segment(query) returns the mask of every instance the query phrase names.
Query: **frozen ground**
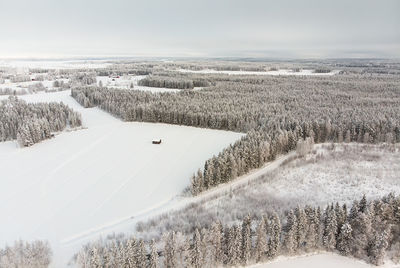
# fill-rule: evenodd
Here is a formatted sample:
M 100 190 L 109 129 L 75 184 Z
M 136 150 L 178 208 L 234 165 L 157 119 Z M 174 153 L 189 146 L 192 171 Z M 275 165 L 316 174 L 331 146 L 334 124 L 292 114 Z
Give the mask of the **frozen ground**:
M 28 148 L 17 148 L 15 141 L 0 143 L 0 214 L 3 215 L 0 225 L 0 244 L 9 243 L 17 239 L 49 239 L 54 250 L 54 267 L 63 267 L 80 246 L 80 237 L 98 237 L 107 226 L 112 226 L 127 219 L 148 213 L 168 204 L 190 184 L 190 176 L 210 157 L 220 151 L 230 143 L 240 138 L 243 134 L 222 131 L 161 124 L 137 123 L 123 122 L 96 108 L 84 109 L 69 96 L 69 91 L 52 93 L 42 93 L 20 96 L 29 102 L 52 101 L 61 101 L 83 114 L 83 123 L 89 129 L 61 133 L 51 140 L 47 140 Z M 155 138 L 162 138 L 162 145 L 152 145 L 151 140 Z
M 212 69 L 198 70 L 179 69 L 178 71 L 183 72 L 195 73 L 208 74 L 218 74 L 239 75 L 300 75 L 298 76 L 307 75 L 328 76 L 337 74 L 341 71 L 339 70 L 332 70 L 331 72 L 327 73 L 314 73 L 314 70 L 308 69 L 300 70 L 299 72 L 295 72 L 289 69 L 281 69 L 274 71 L 266 71 L 262 72 L 256 71 L 220 71 Z
M 286 257 L 282 256 L 272 261 L 267 263 L 249 266 L 246 268 L 318 268 L 322 267 L 327 268 L 371 268 L 376 266 L 368 264 L 362 261 L 347 257 L 342 256 L 332 253 L 320 253 L 318 254 L 311 255 L 292 257 Z M 396 265 L 390 262 L 380 267 L 400 267 L 400 265 Z

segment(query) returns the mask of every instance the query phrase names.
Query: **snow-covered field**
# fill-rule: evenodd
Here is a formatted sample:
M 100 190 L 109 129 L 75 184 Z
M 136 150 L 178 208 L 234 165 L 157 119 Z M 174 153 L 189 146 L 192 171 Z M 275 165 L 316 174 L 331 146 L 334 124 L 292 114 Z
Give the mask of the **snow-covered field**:
M 306 160 L 295 160 L 286 167 L 284 167 L 276 174 L 267 180 L 264 184 L 265 194 L 272 196 L 277 199 L 302 199 L 305 203 L 321 204 L 321 201 L 328 202 L 334 202 L 339 201 L 351 203 L 356 198 L 360 198 L 364 194 L 370 198 L 379 198 L 391 192 L 400 194 L 400 146 L 365 145 L 351 143 L 353 144 L 337 144 L 331 151 L 330 145 L 325 145 L 326 149 L 319 145 L 315 146 L 319 149 L 314 154 L 308 155 Z
M 23 68 L 29 68 L 52 69 L 64 69 L 87 68 L 104 68 L 112 64 L 104 60 L 46 60 L 23 60 L 15 59 L 11 60 L 5 59 L 0 59 L 0 67 Z
M 138 81 L 146 77 L 147 76 L 132 76 L 129 75 L 125 76 L 115 77 L 101 76 L 97 76 L 96 78 L 98 86 L 101 80 L 102 85 L 109 88 L 123 89 L 134 90 L 138 90 L 154 92 L 176 92 L 180 91 L 179 89 L 151 87 L 141 86 L 138 85 Z
M 54 252 L 55 267 L 63 267 L 77 248 L 70 249 L 69 243 L 89 234 L 98 237 L 105 226 L 111 226 L 126 219 L 147 213 L 170 202 L 190 184 L 190 176 L 210 157 L 220 151 L 230 143 L 240 138 L 243 134 L 230 132 L 162 124 L 136 123 L 123 122 L 96 108 L 84 109 L 69 95 L 69 91 L 52 93 L 39 93 L 19 97 L 29 102 L 54 101 L 61 101 L 83 114 L 83 122 L 87 129 L 61 133 L 51 140 L 47 140 L 28 148 L 17 148 L 15 142 L 0 142 L 0 214 L 3 215 L 0 224 L 0 244 L 9 243 L 17 239 L 47 239 L 51 242 Z M 162 138 L 162 145 L 150 144 L 153 138 Z M 70 247 L 79 247 L 79 242 Z
M 208 203 L 205 207 L 213 207 L 220 211 L 231 211 L 230 215 L 225 216 L 246 214 L 256 210 L 260 213 L 265 212 L 273 208 L 279 210 L 299 205 L 319 205 L 323 207 L 332 202 L 345 202 L 350 205 L 356 199 L 360 199 L 364 193 L 369 198 L 379 198 L 390 193 L 400 194 L 400 163 L 399 146 L 391 147 L 386 147 L 375 145 L 346 144 L 336 146 L 334 150 L 322 148 L 331 145 L 316 145 L 317 150 L 303 159 L 296 159 L 280 167 L 273 171 L 269 171 L 259 178 L 246 185 L 242 185 L 233 189 L 234 198 L 230 198 L 228 193 Z M 268 207 L 261 204 L 269 203 Z M 229 216 L 226 220 L 230 221 Z M 221 217 L 224 217 L 222 212 Z
M 268 263 L 260 264 L 246 267 L 248 268 L 318 268 L 322 267 L 327 268 L 362 268 L 377 267 L 353 258 L 341 256 L 333 253 L 321 253 L 319 254 L 307 255 L 305 256 L 287 257 L 282 256 Z M 381 267 L 400 267 L 400 265 L 396 265 L 390 262 Z
M 42 84 L 45 89 L 50 90 L 55 89 L 54 85 L 53 87 L 54 80 L 35 81 L 17 82 L 13 83 L 7 79 L 4 84 L 0 84 L 0 89 L 5 89 L 9 88 L 10 89 L 17 92 L 17 94 L 21 92 L 29 93 L 29 88 L 38 84 Z M 70 80 L 68 79 L 57 79 L 60 83 L 62 80 L 65 84 L 66 83 Z
M 301 70 L 298 72 L 294 72 L 293 70 L 287 69 L 281 69 L 274 71 L 263 71 L 265 72 L 257 71 L 220 71 L 212 69 L 196 70 L 183 69 L 179 69 L 178 71 L 186 73 L 212 74 L 218 74 L 239 75 L 288 75 L 307 76 L 311 75 L 324 76 L 328 76 L 337 74 L 341 71 L 339 70 L 332 70 L 331 72 L 327 73 L 315 73 L 314 70 L 308 69 Z

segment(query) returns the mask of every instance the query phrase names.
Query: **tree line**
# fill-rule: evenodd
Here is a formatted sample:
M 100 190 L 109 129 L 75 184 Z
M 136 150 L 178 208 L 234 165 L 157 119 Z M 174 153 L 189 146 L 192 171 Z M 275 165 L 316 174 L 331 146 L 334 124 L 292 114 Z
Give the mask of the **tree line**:
M 195 230 L 189 234 L 183 234 L 179 232 L 171 232 L 164 234 L 161 241 L 146 241 L 132 237 L 124 240 L 119 239 L 88 244 L 76 255 L 76 262 L 81 267 L 209 267 L 246 265 L 271 260 L 280 255 L 291 255 L 319 250 L 325 250 L 359 258 L 376 265 L 382 265 L 386 254 L 390 251 L 394 259 L 400 259 L 400 206 L 400 197 L 390 194 L 382 198 L 368 202 L 365 196 L 360 200 L 355 200 L 349 210 L 346 205 L 332 204 L 323 209 L 309 206 L 293 208 L 280 216 L 274 212 L 268 215 L 262 215 L 257 221 L 249 215 L 242 220 L 241 224 L 236 224 L 228 226 L 216 221 L 210 226 Z
M 11 96 L 6 100 L 0 101 L 0 141 L 12 140 L 16 139 L 21 146 L 30 146 L 45 139 L 52 137 L 52 133 L 61 131 L 68 127 L 74 128 L 82 125 L 81 115 L 62 103 L 28 103 L 15 97 Z
M 192 80 L 192 79 L 180 77 L 157 76 L 149 76 L 145 78 L 138 81 L 138 85 L 141 86 L 153 87 L 164 88 L 190 89 L 192 89 L 195 87 L 205 87 L 210 86 L 210 84 L 207 80 L 201 79 Z
M 13 246 L 5 246 L 4 248 L 0 248 L 0 267 L 8 268 L 9 267 L 28 267 L 43 268 L 48 267 L 51 261 L 52 251 L 48 242 L 39 240 L 31 242 L 25 242 L 20 240 L 15 242 Z

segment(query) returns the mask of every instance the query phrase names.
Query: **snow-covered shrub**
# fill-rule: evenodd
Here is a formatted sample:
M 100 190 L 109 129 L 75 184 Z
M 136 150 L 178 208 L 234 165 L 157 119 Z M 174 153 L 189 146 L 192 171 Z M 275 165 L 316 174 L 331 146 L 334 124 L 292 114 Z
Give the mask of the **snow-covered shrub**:
M 305 139 L 300 139 L 297 143 L 296 149 L 296 153 L 300 156 L 304 156 L 310 152 L 313 148 L 314 143 L 312 137 L 308 137 Z

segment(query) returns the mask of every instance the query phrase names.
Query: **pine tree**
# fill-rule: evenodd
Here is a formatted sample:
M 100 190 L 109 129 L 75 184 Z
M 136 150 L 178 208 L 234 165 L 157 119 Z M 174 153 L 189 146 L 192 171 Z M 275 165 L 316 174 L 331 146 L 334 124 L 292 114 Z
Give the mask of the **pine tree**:
M 316 215 L 317 211 L 311 207 L 307 206 L 305 210 L 306 215 L 308 224 L 307 231 L 305 239 L 306 243 L 306 250 L 315 249 L 317 248 L 318 244 L 319 237 L 318 228 L 319 224 L 319 220 Z
M 197 193 L 199 193 L 203 191 L 204 191 L 204 181 L 203 174 L 200 169 L 198 169 L 196 179 L 197 177 Z
M 212 245 L 211 244 L 211 240 L 210 234 L 208 230 L 204 228 L 202 228 L 201 233 L 201 250 L 202 262 L 202 266 L 209 267 L 213 261 L 212 259 L 211 252 Z
M 90 263 L 90 267 L 97 268 L 98 268 L 102 267 L 102 263 L 101 258 L 98 252 L 98 250 L 96 246 L 93 246 L 91 250 Z
M 214 260 L 214 264 L 218 266 L 222 264 L 224 260 L 224 254 L 222 246 L 223 241 L 222 224 L 219 222 L 217 222 L 212 225 L 211 232 L 211 241 L 213 248 L 213 253 L 212 253 Z
M 251 219 L 249 215 L 243 219 L 241 233 L 242 231 L 242 250 L 241 248 L 242 254 L 242 262 L 245 266 L 250 261 L 252 249 L 251 232 Z
M 342 225 L 345 223 L 347 216 L 346 218 L 346 213 L 340 205 L 339 207 L 338 201 L 335 206 L 335 212 L 337 223 L 337 229 L 338 227 L 337 236 L 338 234 L 339 236 Z
M 297 251 L 297 243 L 296 239 L 297 225 L 297 220 L 296 216 L 293 211 L 292 209 L 288 214 L 287 219 L 287 223 L 285 228 L 286 230 L 284 242 L 285 247 L 288 253 L 288 254 L 292 254 Z
M 322 220 L 321 222 L 322 214 L 321 209 L 322 208 L 318 207 L 317 208 L 315 211 L 314 218 L 315 228 L 317 236 L 317 240 L 316 245 L 317 248 L 322 248 L 323 227 Z
M 176 246 L 175 236 L 175 232 L 172 231 L 164 237 L 164 266 L 172 268 L 177 266 Z
M 138 244 L 137 251 L 138 252 L 137 257 L 137 267 L 147 267 L 147 254 L 144 242 L 143 240 L 140 240 Z
M 186 236 L 183 242 L 183 262 L 183 266 L 186 267 L 192 267 L 193 260 L 192 259 L 191 253 L 190 239 L 187 237 Z
M 192 178 L 191 179 L 191 187 L 190 189 L 193 196 L 195 196 L 200 193 L 200 186 L 201 188 L 199 178 L 195 175 L 193 174 Z
M 119 267 L 123 267 L 125 264 L 125 248 L 123 244 L 124 243 L 120 243 L 118 246 L 116 258 L 116 265 Z
M 372 233 L 372 229 L 371 220 L 368 214 L 363 213 L 358 211 L 357 217 L 350 222 L 353 229 L 352 236 L 352 253 L 355 257 L 360 258 L 367 255 L 366 252 L 371 239 L 370 236 Z
M 369 256 L 372 263 L 378 266 L 378 265 L 382 265 L 385 257 L 385 253 L 388 246 L 388 242 L 390 230 L 385 230 L 381 233 L 376 233 L 369 252 Z
M 229 231 L 228 242 L 228 253 L 227 255 L 228 259 L 228 263 L 233 266 L 240 264 L 240 262 L 242 254 L 241 247 L 242 249 L 242 243 L 241 232 L 237 226 L 232 226 Z
M 255 257 L 257 262 L 262 262 L 264 259 L 267 252 L 267 238 L 266 233 L 264 220 L 261 220 L 257 228 L 256 233 L 257 237 L 256 238 L 256 253 Z
M 193 238 L 193 247 L 191 251 L 191 256 L 192 266 L 196 268 L 198 268 L 202 267 L 203 263 L 202 246 L 200 233 L 199 233 L 198 229 L 196 229 Z
M 359 211 L 363 213 L 365 213 L 367 209 L 367 203 L 366 196 L 365 193 L 360 201 L 359 206 Z
M 243 254 L 242 249 L 243 249 L 242 242 L 242 233 L 239 227 L 238 226 L 234 226 L 234 249 L 236 252 L 234 261 L 235 265 L 237 265 L 241 263 L 242 258 Z
M 158 252 L 156 247 L 155 242 L 153 239 L 150 244 L 150 251 L 149 268 L 159 268 L 159 257 Z
M 340 233 L 337 240 L 337 245 L 336 247 L 341 254 L 346 256 L 350 254 L 351 252 L 352 231 L 352 228 L 350 224 L 346 222 L 346 223 L 343 224 L 340 230 Z
M 323 240 L 323 244 L 327 250 L 334 250 L 336 246 L 337 225 L 336 215 L 333 209 L 331 208 L 327 208 L 324 226 Z
M 303 208 L 298 207 L 296 208 L 297 228 L 296 232 L 297 248 L 300 249 L 304 249 L 306 245 L 306 237 L 308 230 L 308 226 L 307 217 Z
M 278 255 L 280 251 L 281 241 L 281 226 L 280 219 L 277 213 L 274 211 L 272 214 L 271 218 L 270 231 L 271 229 L 270 238 L 268 242 L 268 256 L 269 258 L 273 258 L 277 256 Z
M 204 169 L 204 177 L 203 175 L 204 183 L 204 189 L 207 189 L 213 186 L 214 186 L 214 180 L 213 182 L 214 172 L 214 168 L 213 164 L 211 160 L 207 160 Z
M 133 238 L 128 239 L 126 243 L 126 256 L 128 267 L 135 267 L 135 266 L 137 262 L 136 257 L 137 247 L 135 238 L 131 237 Z

